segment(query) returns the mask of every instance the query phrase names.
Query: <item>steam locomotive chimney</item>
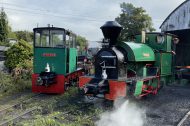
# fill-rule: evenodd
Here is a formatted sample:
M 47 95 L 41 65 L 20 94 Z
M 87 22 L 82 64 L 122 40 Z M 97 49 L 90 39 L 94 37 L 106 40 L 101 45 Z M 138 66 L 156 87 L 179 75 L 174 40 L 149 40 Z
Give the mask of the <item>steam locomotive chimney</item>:
M 118 38 L 120 33 L 122 29 L 121 25 L 119 24 L 115 21 L 107 21 L 104 25 L 99 28 L 102 30 L 105 40 L 106 39 L 108 39 L 109 43 L 109 46 L 114 46 L 117 42 L 117 38 Z

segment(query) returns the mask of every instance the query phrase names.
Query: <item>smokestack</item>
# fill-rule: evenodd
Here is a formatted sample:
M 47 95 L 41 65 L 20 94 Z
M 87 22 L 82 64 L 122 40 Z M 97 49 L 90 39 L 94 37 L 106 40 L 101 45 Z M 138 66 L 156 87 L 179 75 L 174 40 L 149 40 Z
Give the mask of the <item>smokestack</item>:
M 109 46 L 114 46 L 117 42 L 117 38 L 118 38 L 120 33 L 122 29 L 121 25 L 119 24 L 115 21 L 107 21 L 104 25 L 99 28 L 102 30 L 104 37 L 104 38 L 109 40 Z

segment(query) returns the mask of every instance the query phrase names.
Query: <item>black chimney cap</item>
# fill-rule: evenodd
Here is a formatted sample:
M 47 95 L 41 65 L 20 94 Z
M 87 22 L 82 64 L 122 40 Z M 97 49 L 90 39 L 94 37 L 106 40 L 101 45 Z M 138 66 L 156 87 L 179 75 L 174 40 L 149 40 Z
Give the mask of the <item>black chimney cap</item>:
M 122 29 L 121 25 L 115 21 L 107 21 L 104 25 L 99 28 L 102 30 L 104 37 L 104 38 L 109 40 L 109 44 L 110 46 L 114 46 L 117 42 L 117 38 L 118 38 L 120 33 Z
M 117 22 L 115 21 L 107 21 L 104 25 L 100 27 L 102 29 L 106 27 L 117 27 L 122 29 L 121 25 Z

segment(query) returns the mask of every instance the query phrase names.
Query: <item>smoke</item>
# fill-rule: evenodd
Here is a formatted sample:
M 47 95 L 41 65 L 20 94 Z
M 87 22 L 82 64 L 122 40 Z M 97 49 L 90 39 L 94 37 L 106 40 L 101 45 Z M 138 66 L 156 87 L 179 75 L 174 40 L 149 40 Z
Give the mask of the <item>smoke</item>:
M 117 100 L 114 104 L 114 110 L 110 111 L 111 112 L 106 112 L 102 114 L 101 113 L 100 120 L 96 122 L 96 125 L 99 126 L 143 126 L 144 122 L 142 121 L 146 118 L 145 113 L 142 109 L 138 108 L 135 104 L 131 103 L 128 101 L 123 102 L 123 100 Z

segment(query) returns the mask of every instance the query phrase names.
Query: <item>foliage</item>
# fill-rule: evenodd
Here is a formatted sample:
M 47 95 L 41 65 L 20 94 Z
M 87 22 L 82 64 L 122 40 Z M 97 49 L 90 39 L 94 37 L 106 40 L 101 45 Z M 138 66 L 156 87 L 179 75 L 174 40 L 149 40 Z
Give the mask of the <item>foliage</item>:
M 20 40 L 19 42 L 15 44 L 9 49 L 7 51 L 5 54 L 6 56 L 5 66 L 11 70 L 12 70 L 18 66 L 19 64 L 22 65 L 23 63 L 23 65 L 27 62 L 25 61 L 30 61 L 32 58 L 33 53 L 32 50 L 32 46 L 30 44 L 23 40 Z M 25 67 L 24 65 L 23 67 Z
M 16 35 L 13 31 L 12 33 L 12 30 L 8 23 L 8 19 L 6 14 L 3 9 L 2 9 L 0 13 L 0 46 L 10 46 L 9 41 L 8 43 L 8 38 L 15 39 L 17 39 Z
M 0 42 L 6 42 L 7 41 L 9 29 L 7 16 L 3 9 L 2 9 L 0 13 Z
M 12 89 L 13 84 L 13 80 L 10 75 L 6 74 L 7 73 L 0 72 L 0 92 L 2 93 L 3 92 L 7 92 L 10 86 Z
M 28 80 L 31 79 L 32 72 L 33 64 L 32 60 L 24 60 L 24 61 L 20 63 L 16 66 L 17 67 L 13 69 L 12 74 L 15 78 L 20 79 Z
M 79 49 L 80 51 L 85 49 L 88 45 L 88 42 L 85 37 L 79 36 L 77 36 L 76 41 L 76 45 L 80 47 Z
M 32 42 L 33 40 L 33 33 L 28 31 L 15 31 L 17 32 L 13 32 L 15 33 L 18 40 L 23 40 L 28 42 Z
M 6 94 L 16 93 L 20 91 L 22 91 L 31 87 L 31 81 L 28 80 L 28 81 L 21 79 L 16 79 L 9 74 L 1 72 L 0 73 L 0 93 L 1 95 Z
M 0 42 L 0 46 L 4 46 L 9 47 L 10 45 L 10 43 L 6 42 Z
M 12 29 L 9 25 L 8 30 L 8 38 L 17 39 L 17 37 L 15 33 L 11 31 L 13 30 Z
M 129 36 L 130 37 L 133 36 L 133 35 L 141 33 L 142 30 L 146 31 L 150 31 L 151 32 L 155 30 L 153 27 L 152 19 L 151 18 L 142 7 L 135 7 L 130 3 L 126 3 L 124 2 L 121 4 L 120 5 L 122 13 L 115 19 L 118 23 L 122 25 L 123 29 L 121 33 L 120 40 L 127 40 Z
M 36 118 L 38 119 L 36 119 L 29 123 L 30 122 L 26 122 L 22 125 L 25 126 L 32 126 L 30 125 L 35 126 L 64 126 L 64 125 L 58 122 L 54 119 L 46 117 L 47 118 L 45 118 L 41 116 L 37 116 Z

